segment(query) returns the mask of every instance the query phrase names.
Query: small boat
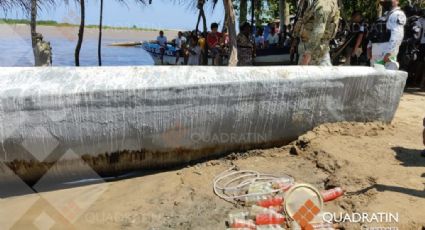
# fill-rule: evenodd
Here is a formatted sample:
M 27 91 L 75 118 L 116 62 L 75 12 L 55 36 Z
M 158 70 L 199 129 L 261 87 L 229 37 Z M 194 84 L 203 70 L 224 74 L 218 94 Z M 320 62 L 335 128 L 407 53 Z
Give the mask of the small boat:
M 108 45 L 111 46 L 119 46 L 130 47 L 142 45 L 142 43 L 140 42 L 118 42 L 116 43 L 112 43 Z
M 281 65 L 290 63 L 290 53 L 288 47 L 279 48 L 281 47 L 271 47 L 273 48 L 261 49 L 256 50 L 256 56 L 254 59 L 254 65 Z M 161 64 L 160 55 L 160 45 L 150 42 L 145 42 L 142 46 L 143 49 L 148 52 L 154 61 L 155 65 L 161 65 L 163 62 L 163 65 L 172 65 L 176 64 L 176 51 L 174 46 L 168 44 L 165 52 L 163 57 L 163 61 Z M 179 61 L 179 65 L 183 64 L 183 57 Z M 209 58 L 209 64 L 210 66 L 213 59 Z
M 148 52 L 154 61 L 155 65 L 176 65 L 174 64 L 180 65 L 184 64 L 184 58 L 182 57 L 180 58 L 178 63 L 176 63 L 176 51 L 175 47 L 169 44 L 167 44 L 167 46 L 163 56 L 163 60 L 161 63 L 161 55 L 160 48 L 159 44 L 157 44 L 150 42 L 146 42 L 142 44 L 142 48 L 147 52 Z

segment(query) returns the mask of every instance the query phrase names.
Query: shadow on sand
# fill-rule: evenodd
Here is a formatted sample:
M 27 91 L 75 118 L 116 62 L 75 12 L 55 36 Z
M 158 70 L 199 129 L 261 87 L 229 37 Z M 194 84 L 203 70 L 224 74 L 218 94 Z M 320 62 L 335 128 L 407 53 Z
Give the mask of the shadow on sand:
M 411 167 L 421 167 L 421 166 L 425 167 L 425 157 L 421 156 L 422 149 L 420 150 L 414 149 L 410 149 L 398 146 L 399 147 L 394 147 L 392 148 L 396 154 L 396 159 L 400 161 L 402 166 Z
M 425 96 L 425 89 L 423 89 L 415 87 L 407 87 L 409 88 L 405 88 L 404 91 L 405 93 L 419 96 Z
M 396 159 L 400 161 L 402 166 L 411 167 L 424 167 L 425 171 L 425 157 L 420 156 L 423 150 L 408 149 L 403 147 L 392 147 L 396 154 Z M 423 190 L 419 190 L 396 186 L 380 184 L 375 184 L 355 192 L 349 192 L 346 194 L 352 195 L 356 195 L 363 194 L 372 189 L 376 189 L 377 191 L 382 192 L 387 191 L 400 193 L 421 198 L 425 198 L 425 187 Z M 425 172 L 420 176 L 425 178 Z
M 350 192 L 346 194 L 351 195 L 356 195 L 363 194 L 372 189 L 375 189 L 380 192 L 388 191 L 400 193 L 421 198 L 425 198 L 425 189 L 423 190 L 419 190 L 401 187 L 395 186 L 386 185 L 382 184 L 375 184 L 368 187 L 355 192 Z

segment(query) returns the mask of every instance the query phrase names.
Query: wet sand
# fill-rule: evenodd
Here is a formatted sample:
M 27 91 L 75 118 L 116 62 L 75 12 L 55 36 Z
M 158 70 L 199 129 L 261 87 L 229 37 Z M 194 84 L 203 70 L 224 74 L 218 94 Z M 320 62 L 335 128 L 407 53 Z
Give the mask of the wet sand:
M 420 157 L 420 151 L 425 148 L 422 144 L 422 119 L 425 115 L 425 93 L 413 91 L 404 94 L 394 120 L 392 124 L 370 123 L 342 123 L 322 125 L 302 136 L 296 142 L 282 147 L 231 154 L 227 157 L 168 171 L 147 173 L 142 176 L 111 182 L 9 198 L 0 199 L 0 226 L 8 226 L 12 229 L 27 229 L 37 226 L 49 226 L 54 229 L 224 229 L 227 216 L 230 211 L 241 209 L 216 197 L 212 190 L 212 181 L 215 175 L 235 165 L 242 169 L 249 169 L 267 173 L 286 173 L 293 176 L 297 182 L 311 183 L 321 189 L 341 185 L 347 192 L 345 196 L 325 205 L 325 211 L 342 213 L 363 212 L 372 213 L 383 212 L 399 214 L 399 223 L 372 224 L 372 226 L 389 226 L 401 229 L 421 229 L 425 224 L 424 216 L 425 210 L 425 158 Z M 346 224 L 347 229 L 360 229 L 360 224 Z

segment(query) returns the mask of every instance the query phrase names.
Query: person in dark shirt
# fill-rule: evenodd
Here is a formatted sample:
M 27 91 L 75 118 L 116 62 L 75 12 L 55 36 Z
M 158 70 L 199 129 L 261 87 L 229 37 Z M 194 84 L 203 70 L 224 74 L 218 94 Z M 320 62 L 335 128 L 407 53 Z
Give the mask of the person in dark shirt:
M 251 26 L 249 23 L 245 22 L 240 26 L 240 32 L 237 36 L 238 64 L 238 66 L 249 66 L 253 64 L 253 53 L 254 45 L 250 38 L 251 34 Z
M 345 65 L 352 65 L 356 64 L 354 60 L 361 55 L 362 51 L 362 47 L 365 31 L 365 27 L 363 22 L 362 13 L 359 11 L 354 11 L 351 18 L 352 19 L 352 23 L 350 26 L 350 30 L 352 38 L 349 43 L 346 49 L 346 60 Z

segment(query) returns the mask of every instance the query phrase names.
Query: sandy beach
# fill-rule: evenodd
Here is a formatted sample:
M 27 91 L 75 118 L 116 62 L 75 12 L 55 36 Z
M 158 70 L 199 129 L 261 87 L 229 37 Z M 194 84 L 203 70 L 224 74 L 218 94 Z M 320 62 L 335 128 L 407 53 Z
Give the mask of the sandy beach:
M 386 223 L 385 226 L 398 227 L 398 229 L 423 229 L 425 225 L 424 215 L 425 211 L 425 158 L 420 157 L 420 151 L 424 148 L 421 137 L 422 129 L 422 119 L 425 114 L 425 92 L 409 91 L 404 94 L 392 124 L 370 123 L 342 123 L 322 125 L 307 133 L 289 145 L 270 149 L 254 150 L 241 153 L 234 153 L 226 157 L 172 170 L 148 173 L 144 175 L 123 180 L 23 196 L 0 199 L 0 226 L 8 226 L 12 229 L 30 229 L 43 226 L 55 229 L 225 229 L 225 221 L 229 212 L 245 208 L 235 206 L 215 196 L 212 189 L 212 179 L 219 173 L 231 167 L 236 166 L 241 169 L 249 169 L 273 174 L 285 173 L 293 176 L 297 182 L 309 183 L 321 189 L 340 186 L 346 190 L 345 196 L 325 205 L 325 211 L 347 213 L 360 212 L 374 213 L 378 212 L 399 213 L 399 223 Z M 90 194 L 96 191 L 102 191 L 84 210 L 67 208 L 65 213 L 52 204 L 51 200 L 76 196 L 73 194 Z M 345 229 L 360 229 L 362 224 L 347 224 Z
M 123 29 L 103 29 L 103 39 L 116 40 L 140 41 L 156 39 L 158 35 L 159 31 L 149 31 L 130 29 L 127 30 Z M 73 41 L 77 41 L 78 37 L 78 27 L 74 26 L 38 26 L 37 29 L 38 32 L 43 34 L 46 40 L 49 40 L 57 38 L 64 38 Z M 29 25 L 17 24 L 0 24 L 0 37 L 5 38 L 23 38 L 30 39 L 30 29 Z M 98 29 L 90 28 L 86 28 L 84 36 L 85 39 L 98 39 Z M 177 31 L 169 30 L 164 30 L 165 36 L 172 38 L 177 36 Z

